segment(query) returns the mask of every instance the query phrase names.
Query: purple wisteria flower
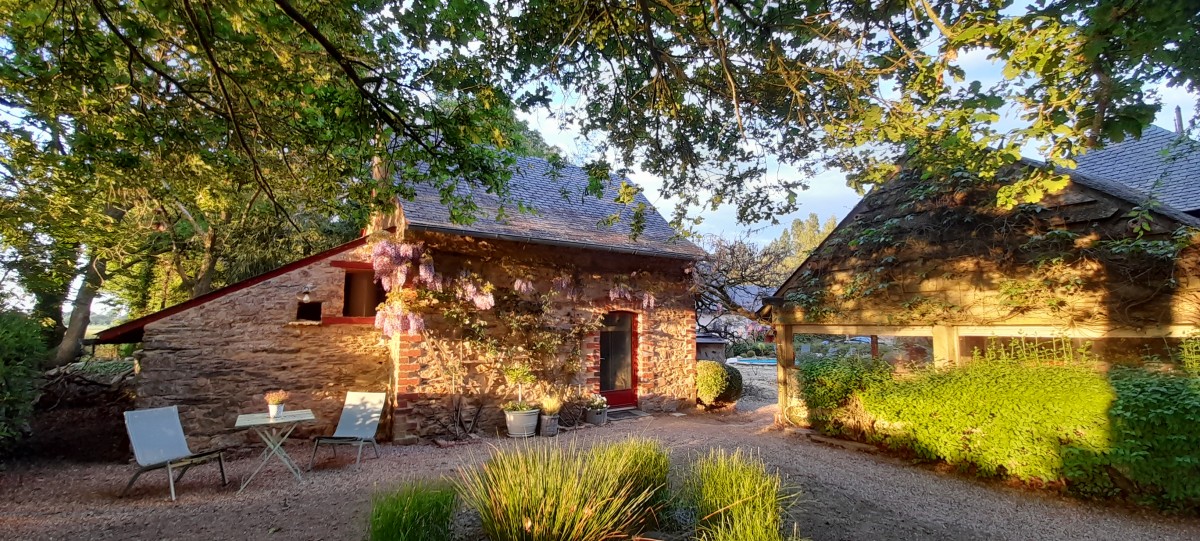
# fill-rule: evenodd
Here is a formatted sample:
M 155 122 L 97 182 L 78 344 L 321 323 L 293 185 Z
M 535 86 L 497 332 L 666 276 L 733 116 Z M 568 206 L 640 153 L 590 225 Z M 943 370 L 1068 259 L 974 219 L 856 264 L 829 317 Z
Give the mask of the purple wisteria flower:
M 435 277 L 435 271 L 432 258 L 425 256 L 420 259 L 420 263 L 418 267 L 418 278 L 421 283 L 430 284 Z
M 420 314 L 411 312 L 407 314 L 406 322 L 407 324 L 407 334 L 412 336 L 419 335 L 425 330 L 425 323 L 423 318 Z
M 609 290 L 609 299 L 615 301 L 620 300 L 633 301 L 633 293 L 627 284 L 617 283 Z
M 495 303 L 493 295 L 488 292 L 480 291 L 471 297 L 471 301 L 478 310 L 488 310 L 494 307 Z
M 648 292 L 642 292 L 642 308 L 645 310 L 654 310 L 656 303 L 656 298 L 652 293 Z
M 531 295 L 536 293 L 536 289 L 531 279 L 523 278 L 518 278 L 514 280 L 513 287 L 515 292 L 521 295 Z

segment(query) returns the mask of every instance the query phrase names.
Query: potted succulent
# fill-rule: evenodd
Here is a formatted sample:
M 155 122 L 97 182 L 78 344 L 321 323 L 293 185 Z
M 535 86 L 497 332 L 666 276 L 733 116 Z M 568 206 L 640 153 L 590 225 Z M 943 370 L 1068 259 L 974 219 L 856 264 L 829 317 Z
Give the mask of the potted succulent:
M 599 394 L 593 394 L 588 400 L 586 414 L 586 422 L 598 426 L 606 425 L 607 419 L 608 405 L 605 397 Z
M 517 364 L 505 369 L 505 376 L 509 383 L 518 386 L 518 399 L 501 405 L 505 413 L 506 425 L 509 436 L 515 438 L 523 438 L 535 435 L 539 414 L 538 405 L 528 403 L 523 400 L 523 385 L 533 383 L 536 379 L 528 367 L 522 364 Z
M 268 415 L 272 419 L 283 414 L 284 409 L 284 403 L 289 396 L 289 392 L 282 390 L 276 390 L 265 393 L 264 398 L 268 405 Z
M 549 395 L 543 399 L 541 404 L 540 427 L 540 434 L 545 437 L 549 437 L 556 436 L 559 429 L 558 416 L 563 404 L 562 399 L 556 395 Z

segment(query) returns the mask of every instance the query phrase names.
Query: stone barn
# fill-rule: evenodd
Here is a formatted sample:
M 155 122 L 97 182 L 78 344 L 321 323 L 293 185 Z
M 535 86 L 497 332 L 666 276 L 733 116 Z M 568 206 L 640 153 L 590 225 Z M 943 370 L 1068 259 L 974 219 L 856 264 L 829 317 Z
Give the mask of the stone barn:
M 919 173 L 904 171 L 891 181 L 872 190 L 766 303 L 762 311 L 771 317 L 778 342 L 781 397 L 787 397 L 785 372 L 794 365 L 793 336 L 799 333 L 932 338 L 934 363 L 951 364 L 967 360 L 991 338 L 1070 339 L 1077 348 L 1087 346 L 1107 360 L 1142 359 L 1165 353 L 1164 347 L 1200 329 L 1200 255 L 1196 234 L 1200 220 L 1172 206 L 1169 201 L 1108 178 L 1071 171 L 1069 186 L 1037 203 L 1006 209 L 997 206 L 997 190 L 1039 164 L 1021 163 L 991 182 L 963 178 L 934 185 L 921 181 Z M 1200 186 L 1200 177 L 1192 176 L 1191 186 Z M 1130 177 L 1127 166 L 1120 174 Z
M 513 168 L 512 196 L 533 211 L 519 212 L 482 190 L 470 194 L 480 210 L 474 223 L 453 223 L 437 189 L 421 184 L 389 220 L 376 219 L 377 231 L 354 241 L 98 333 L 98 343 L 139 343 L 137 407 L 179 405 L 187 433 L 203 443 L 240 444 L 248 435 L 232 428 L 239 413 L 264 411 L 263 393 L 274 388 L 290 391 L 289 408 L 311 408 L 321 422 L 303 426 L 310 433 L 332 432 L 347 391 L 387 391 L 390 398 L 380 436 L 405 441 L 444 434 L 477 409 L 479 430 L 490 433 L 504 426 L 499 404 L 517 397 L 504 372 L 515 365 L 527 366 L 538 379 L 523 388 L 527 401 L 548 394 L 601 393 L 613 407 L 635 406 L 645 410 L 672 410 L 695 403 L 696 318 L 693 269 L 705 252 L 679 236 L 640 193 L 631 205 L 614 203 L 621 179 L 615 179 L 602 197 L 587 196 L 588 176 L 582 169 L 522 157 Z M 644 230 L 631 236 L 633 209 L 644 205 Z M 401 270 L 384 254 L 400 251 L 412 260 Z

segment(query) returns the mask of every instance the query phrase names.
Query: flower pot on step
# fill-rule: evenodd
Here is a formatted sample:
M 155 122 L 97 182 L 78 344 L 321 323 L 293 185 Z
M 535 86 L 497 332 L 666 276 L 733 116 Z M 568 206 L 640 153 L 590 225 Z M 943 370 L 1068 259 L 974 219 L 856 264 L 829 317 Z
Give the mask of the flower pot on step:
M 537 408 L 532 410 L 514 411 L 506 411 L 505 414 L 507 431 L 510 437 L 517 438 L 525 438 L 535 435 L 540 411 Z
M 588 409 L 586 413 L 586 422 L 598 426 L 606 425 L 607 419 L 608 408 L 602 408 L 598 409 Z
M 556 413 L 555 415 L 540 415 L 540 434 L 544 437 L 552 437 L 558 435 L 559 427 L 558 421 L 559 417 Z

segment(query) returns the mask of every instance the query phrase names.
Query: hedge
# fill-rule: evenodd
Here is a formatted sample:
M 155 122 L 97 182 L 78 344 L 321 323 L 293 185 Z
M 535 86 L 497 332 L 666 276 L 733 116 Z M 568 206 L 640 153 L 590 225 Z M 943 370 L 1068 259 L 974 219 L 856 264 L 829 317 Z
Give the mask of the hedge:
M 697 398 L 700 403 L 706 406 L 712 406 L 733 403 L 740 399 L 744 391 L 742 374 L 736 368 L 714 361 L 697 361 Z
M 828 408 L 829 421 L 818 427 L 844 435 L 846 426 L 862 430 L 851 435 L 896 449 L 908 450 L 923 458 L 944 461 L 985 476 L 1009 476 L 1028 481 L 1063 482 L 1069 492 L 1086 497 L 1121 497 L 1167 510 L 1200 509 L 1200 424 L 1200 379 L 1182 374 L 1121 368 L 1105 373 L 1086 363 L 1028 363 L 994 360 L 951 369 L 926 369 L 904 379 L 881 378 L 855 359 L 835 359 L 799 366 L 804 398 L 811 408 Z

